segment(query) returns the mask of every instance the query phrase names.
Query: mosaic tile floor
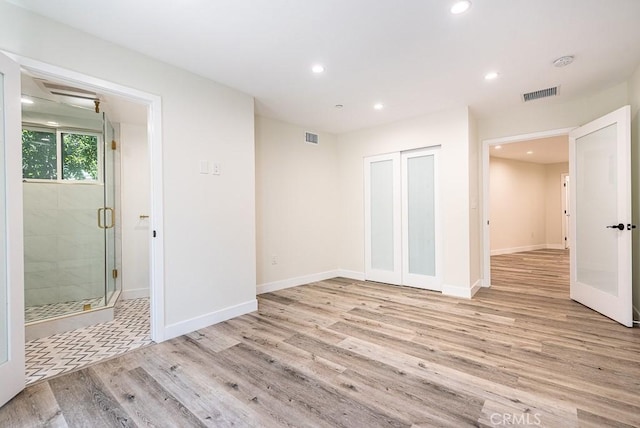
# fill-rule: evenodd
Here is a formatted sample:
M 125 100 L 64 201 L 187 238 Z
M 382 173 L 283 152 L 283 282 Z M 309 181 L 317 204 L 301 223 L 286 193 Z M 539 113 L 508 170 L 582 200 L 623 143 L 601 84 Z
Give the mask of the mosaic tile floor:
M 84 304 L 90 304 L 94 308 L 104 306 L 104 297 L 100 297 L 96 298 L 77 301 L 73 301 L 50 304 L 35 306 L 29 306 L 25 308 L 25 323 L 47 319 L 69 314 L 83 312 Z
M 115 316 L 113 321 L 58 334 L 44 338 L 37 339 L 26 343 L 25 351 L 26 357 L 26 384 L 29 385 L 37 381 L 76 369 L 150 344 L 149 298 L 142 298 L 122 301 L 117 303 L 114 310 Z

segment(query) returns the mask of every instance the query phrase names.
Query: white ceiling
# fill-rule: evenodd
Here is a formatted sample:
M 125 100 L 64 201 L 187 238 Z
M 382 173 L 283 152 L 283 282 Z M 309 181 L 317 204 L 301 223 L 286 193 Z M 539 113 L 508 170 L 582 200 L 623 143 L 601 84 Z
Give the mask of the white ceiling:
M 640 61 L 640 0 L 474 0 L 471 9 L 463 15 L 453 15 L 448 11 L 454 0 L 188 0 L 174 1 L 152 0 L 12 0 L 11 2 L 97 36 L 189 70 L 255 96 L 258 114 L 306 126 L 317 131 L 344 132 L 440 110 L 468 105 L 477 117 L 524 107 L 520 97 L 523 93 L 561 84 L 561 94 L 553 99 L 538 100 L 534 103 L 559 103 L 615 85 L 628 79 Z M 575 55 L 575 63 L 565 68 L 552 67 L 552 60 L 564 55 Z M 324 64 L 326 72 L 318 77 L 309 70 L 317 62 Z M 495 81 L 485 81 L 483 76 L 493 69 L 501 74 Z M 386 108 L 376 112 L 372 107 L 375 102 L 383 102 Z
M 569 157 L 568 136 L 565 135 L 524 141 L 506 144 L 495 145 L 490 148 L 490 157 L 502 158 L 526 162 L 544 164 L 551 164 L 555 163 L 568 162 Z

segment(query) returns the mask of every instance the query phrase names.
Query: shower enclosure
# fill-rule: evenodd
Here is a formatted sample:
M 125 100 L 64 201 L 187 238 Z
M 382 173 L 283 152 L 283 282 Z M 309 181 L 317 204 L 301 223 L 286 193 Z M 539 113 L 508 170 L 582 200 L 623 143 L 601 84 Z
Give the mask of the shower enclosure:
M 23 126 L 22 134 L 23 174 L 25 296 L 25 319 L 27 326 L 51 319 L 69 318 L 75 314 L 93 312 L 113 306 L 117 298 L 116 239 L 115 149 L 112 145 L 114 129 L 104 113 L 40 98 L 25 97 L 22 114 Z

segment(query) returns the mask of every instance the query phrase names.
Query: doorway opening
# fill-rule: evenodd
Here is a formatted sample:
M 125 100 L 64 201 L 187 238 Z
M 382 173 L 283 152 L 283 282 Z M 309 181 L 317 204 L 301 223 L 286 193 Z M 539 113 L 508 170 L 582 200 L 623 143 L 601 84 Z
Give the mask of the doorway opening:
M 97 268 L 105 276 L 104 295 L 98 306 L 110 307 L 119 321 L 116 330 L 124 324 L 140 333 L 140 311 L 145 312 L 146 333 L 147 341 L 163 341 L 164 310 L 163 281 L 163 241 L 160 232 L 162 221 L 162 173 L 160 101 L 159 97 L 28 59 L 11 56 L 22 67 L 23 94 L 31 96 L 44 105 L 44 100 L 68 106 L 79 111 L 83 108 L 81 96 L 64 92 L 70 88 L 95 94 L 95 99 L 90 100 L 96 110 L 111 120 L 103 120 L 111 133 L 104 132 L 96 137 L 104 148 L 103 152 L 98 144 L 96 164 L 103 188 L 109 187 L 109 198 L 105 197 L 89 223 L 87 213 L 77 213 L 76 224 L 90 223 L 109 237 L 91 249 L 87 247 L 75 248 L 77 252 L 84 250 L 95 253 L 102 245 L 103 259 L 113 261 L 112 265 L 104 265 Z M 55 129 L 54 134 L 64 134 L 59 127 L 77 132 L 87 127 L 63 126 L 51 118 L 48 130 Z M 77 327 L 68 312 L 55 318 L 62 320 L 62 329 L 71 330 Z M 100 308 L 83 302 L 81 312 L 99 312 Z M 57 165 L 64 173 L 63 156 L 58 155 Z M 108 187 L 105 172 L 107 167 L 113 173 Z M 135 348 L 143 343 L 132 337 L 131 344 Z M 115 329 L 100 335 L 108 337 Z M 93 330 L 87 336 L 95 336 L 97 331 Z M 65 245 L 58 242 L 57 248 Z M 71 198 L 72 205 L 77 199 Z M 54 89 L 46 91 L 47 86 Z
M 568 229 L 564 226 L 566 219 L 564 178 L 569 172 L 568 129 L 550 131 L 484 141 L 483 147 L 483 214 L 484 234 L 483 249 L 484 287 L 492 285 L 491 263 L 492 257 L 500 257 L 534 251 L 546 252 L 541 259 L 546 260 L 556 258 L 568 261 L 568 251 L 565 242 L 568 242 Z M 569 284 L 567 275 L 565 292 L 568 296 Z

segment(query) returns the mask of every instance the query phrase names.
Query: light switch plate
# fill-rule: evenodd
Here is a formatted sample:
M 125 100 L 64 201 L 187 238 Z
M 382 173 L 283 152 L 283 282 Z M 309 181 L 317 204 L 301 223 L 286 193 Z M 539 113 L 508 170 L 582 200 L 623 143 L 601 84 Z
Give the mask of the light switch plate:
M 200 160 L 199 167 L 200 167 L 199 170 L 200 174 L 209 174 L 209 161 L 205 160 Z

